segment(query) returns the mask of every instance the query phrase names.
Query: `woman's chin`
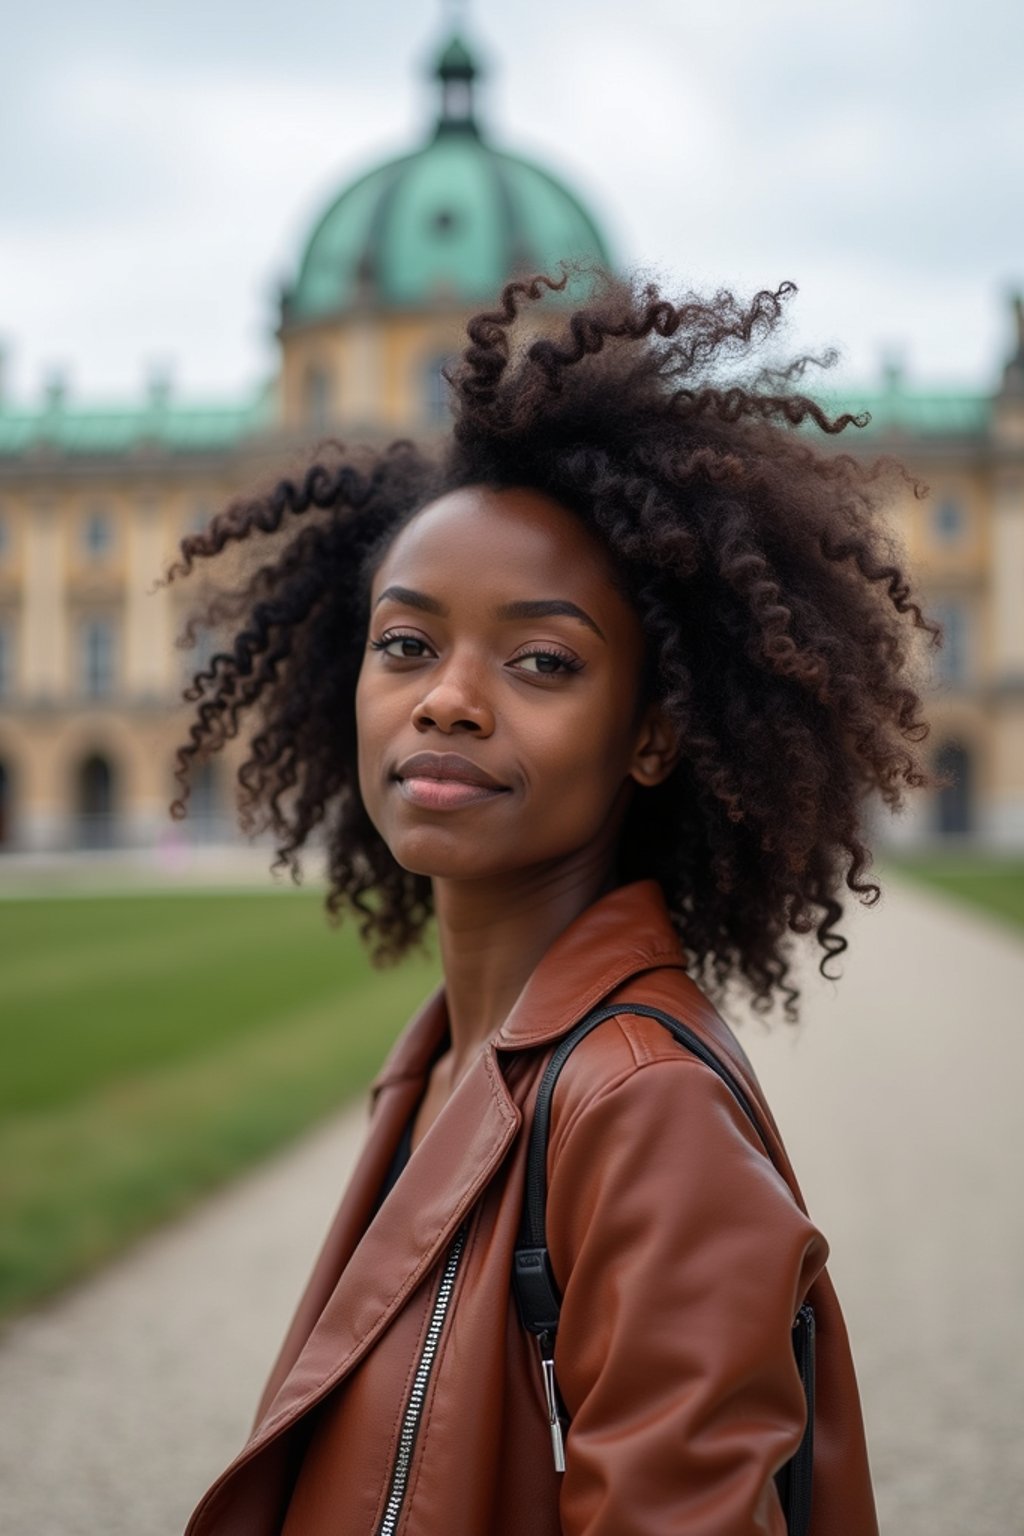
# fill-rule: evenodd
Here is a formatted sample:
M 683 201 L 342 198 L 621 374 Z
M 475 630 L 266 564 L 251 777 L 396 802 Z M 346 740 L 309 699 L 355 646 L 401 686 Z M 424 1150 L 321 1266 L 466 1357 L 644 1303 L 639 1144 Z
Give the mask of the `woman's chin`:
M 398 864 L 409 873 L 439 879 L 476 879 L 499 875 L 508 868 L 508 861 L 504 861 L 493 851 L 482 848 L 479 839 L 447 830 L 423 827 L 406 833 L 389 842 L 390 851 Z

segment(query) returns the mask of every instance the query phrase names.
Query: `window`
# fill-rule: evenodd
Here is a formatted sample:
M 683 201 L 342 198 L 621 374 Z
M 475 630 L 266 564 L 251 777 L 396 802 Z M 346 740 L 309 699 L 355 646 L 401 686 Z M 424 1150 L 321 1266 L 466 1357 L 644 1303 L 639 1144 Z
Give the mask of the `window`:
M 81 654 L 83 690 L 87 697 L 96 698 L 107 697 L 113 692 L 115 681 L 115 632 L 113 622 L 108 619 L 90 619 L 85 622 L 82 629 L 82 650 Z
M 197 673 L 208 671 L 212 660 L 220 647 L 215 632 L 206 626 L 196 624 L 194 635 L 194 642 L 189 646 L 179 641 L 183 654 L 182 664 L 184 685 L 191 685 Z
M 205 500 L 199 500 L 193 505 L 185 531 L 186 535 L 202 533 L 206 531 L 213 516 L 213 509 L 210 503 Z
M 309 368 L 306 375 L 305 402 L 305 418 L 309 426 L 316 431 L 324 431 L 329 425 L 333 415 L 332 384 L 329 372 L 318 364 Z
M 221 771 L 215 763 L 208 761 L 197 765 L 192 773 L 188 810 L 192 836 L 198 842 L 212 842 L 224 833 L 226 821 Z
M 966 516 L 962 501 L 949 494 L 940 497 L 933 510 L 933 526 L 936 538 L 942 543 L 954 543 L 963 537 L 966 529 Z
M 450 388 L 442 372 L 450 360 L 447 355 L 434 356 L 427 364 L 425 381 L 426 409 L 427 421 L 432 424 L 441 424 L 447 420 L 450 412 Z
M 83 530 L 83 543 L 87 556 L 93 560 L 103 559 L 110 551 L 113 545 L 113 525 L 109 514 L 104 509 L 94 509 L 87 514 Z
M 115 773 L 110 760 L 100 753 L 92 753 L 79 763 L 76 773 L 77 842 L 79 846 L 89 848 L 111 847 L 116 840 Z
M 11 833 L 11 776 L 5 763 L 0 759 L 0 845 L 6 845 L 12 840 Z
M 14 656 L 13 651 L 14 641 L 13 628 L 9 623 L 4 622 L 0 624 L 0 698 L 6 699 L 10 697 L 14 688 Z
M 428 219 L 428 226 L 433 232 L 442 237 L 448 237 L 457 232 L 460 222 L 458 214 L 448 207 L 442 207 L 430 215 Z
M 937 675 L 940 681 L 948 683 L 963 683 L 968 680 L 970 668 L 969 643 L 969 615 L 966 603 L 961 599 L 949 598 L 932 603 L 931 608 L 932 615 L 943 628 L 943 641 L 936 660 Z
M 963 743 L 948 740 L 941 745 L 934 757 L 934 769 L 945 782 L 936 797 L 934 827 L 940 836 L 954 836 L 966 834 L 972 830 L 973 768 L 971 753 Z

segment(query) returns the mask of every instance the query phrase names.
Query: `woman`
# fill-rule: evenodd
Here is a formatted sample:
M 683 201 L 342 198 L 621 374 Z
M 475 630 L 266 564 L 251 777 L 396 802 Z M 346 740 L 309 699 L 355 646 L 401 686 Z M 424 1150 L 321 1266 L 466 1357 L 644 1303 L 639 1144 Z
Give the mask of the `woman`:
M 356 456 L 335 445 L 295 483 L 232 506 L 183 546 L 177 573 L 250 538 L 263 559 L 210 609 L 234 636 L 190 690 L 198 707 L 178 775 L 233 737 L 250 711 L 257 726 L 239 776 L 249 822 L 269 821 L 287 865 L 317 832 L 326 842 L 332 912 L 354 912 L 378 962 L 398 959 L 435 923 L 445 980 L 407 1027 L 376 1081 L 370 1135 L 261 1401 L 251 1440 L 196 1509 L 189 1536 L 557 1536 L 780 1536 L 787 1529 L 777 1479 L 801 1444 L 809 1411 L 790 1331 L 802 1303 L 813 1304 L 817 1329 L 812 1536 L 869 1536 L 877 1530 L 853 1368 L 825 1257 L 750 1065 L 711 1003 L 730 982 L 745 983 L 757 1007 L 797 1015 L 789 936 L 814 933 L 826 959 L 842 952 L 840 886 L 872 901 L 861 815 L 872 790 L 892 806 L 928 776 L 912 747 L 925 733 L 912 668 L 916 630 L 932 636 L 885 537 L 878 509 L 898 470 L 814 451 L 802 424 L 843 430 L 795 386 L 808 360 L 757 370 L 743 360 L 776 326 L 791 284 L 741 307 L 728 293 L 673 305 L 648 288 L 604 278 L 561 336 L 538 335 L 528 308 L 566 278 L 508 284 L 498 312 L 477 317 L 453 382 L 453 432 L 434 456 L 406 442 Z M 610 1014 L 574 1050 L 553 1093 L 545 1229 L 562 1308 L 553 1363 L 564 1423 L 552 1425 L 534 1339 L 522 1327 L 509 1285 L 523 1202 L 527 1135 L 542 1074 L 557 1043 L 598 1003 Z M 671 1014 L 740 1084 L 756 1125 L 717 1073 L 635 1005 Z M 565 1429 L 563 1471 L 552 1444 Z

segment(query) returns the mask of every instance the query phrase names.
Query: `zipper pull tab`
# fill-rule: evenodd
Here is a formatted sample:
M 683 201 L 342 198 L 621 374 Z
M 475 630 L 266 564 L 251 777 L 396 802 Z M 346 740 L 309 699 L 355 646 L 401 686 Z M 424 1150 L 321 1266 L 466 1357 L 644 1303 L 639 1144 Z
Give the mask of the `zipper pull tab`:
M 563 1473 L 565 1469 L 564 1439 L 558 1411 L 553 1354 L 550 1334 L 546 1333 L 538 1336 L 538 1340 L 555 1469 L 559 1473 Z

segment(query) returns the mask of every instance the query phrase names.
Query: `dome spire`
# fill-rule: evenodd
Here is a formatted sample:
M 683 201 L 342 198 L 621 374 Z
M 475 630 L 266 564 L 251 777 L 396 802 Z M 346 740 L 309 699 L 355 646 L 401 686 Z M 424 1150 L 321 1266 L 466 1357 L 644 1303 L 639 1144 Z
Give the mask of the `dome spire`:
M 480 136 L 474 113 L 474 84 L 480 74 L 479 67 L 458 29 L 460 6 L 453 8 L 451 28 L 448 40 L 441 52 L 432 73 L 439 82 L 441 89 L 440 111 L 437 126 L 437 134 L 455 131 Z
M 1013 315 L 1015 347 L 1006 364 L 1003 373 L 1002 395 L 1024 396 L 1024 295 L 1020 291 L 1016 291 L 1009 296 Z

